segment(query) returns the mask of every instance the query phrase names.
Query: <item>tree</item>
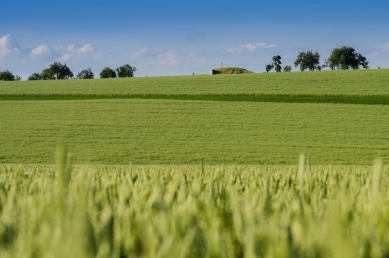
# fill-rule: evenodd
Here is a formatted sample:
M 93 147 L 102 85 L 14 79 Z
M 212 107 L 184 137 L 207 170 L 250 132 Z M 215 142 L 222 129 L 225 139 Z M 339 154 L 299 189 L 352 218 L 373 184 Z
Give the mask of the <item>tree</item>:
M 88 69 L 83 70 L 77 74 L 77 78 L 82 79 L 92 79 L 94 78 L 94 74 L 90 68 L 86 68 Z
M 273 67 L 273 65 L 271 64 L 267 64 L 266 67 L 266 72 L 268 73 Z
M 366 69 L 370 68 L 369 67 L 368 65 L 369 63 L 365 57 L 358 53 L 356 53 L 354 48 L 346 46 L 344 46 L 340 48 L 334 48 L 328 60 L 329 62 L 329 66 L 333 71 L 336 67 L 337 70 L 341 69 L 346 70 L 351 68 L 352 69 L 359 69 L 359 65 Z
M 116 78 L 116 74 L 115 70 L 112 69 L 108 67 L 104 67 L 100 73 L 100 78 Z
M 41 79 L 44 80 L 54 80 L 56 79 L 53 73 L 47 68 L 48 69 L 44 69 L 41 74 Z
M 281 72 L 281 64 L 282 64 L 280 60 L 281 60 L 281 56 L 273 56 L 272 60 L 272 64 L 275 69 L 276 72 Z
M 291 72 L 292 68 L 291 66 L 287 65 L 285 67 L 284 65 L 283 71 L 286 72 Z
M 309 71 L 314 71 L 315 69 L 320 70 L 321 68 L 319 65 L 320 54 L 317 52 L 313 53 L 312 51 L 308 51 L 306 52 L 300 52 L 297 57 L 296 61 L 294 63 L 295 67 L 300 66 L 300 70 L 303 71 L 307 69 L 311 70 Z
M 34 73 L 28 77 L 28 80 L 41 80 L 41 74 L 37 73 Z
M 15 79 L 15 77 L 10 71 L 6 70 L 7 71 L 0 72 L 0 81 L 14 81 Z
M 15 77 L 15 81 L 20 81 L 22 79 L 21 76 L 17 75 Z
M 62 79 L 66 79 L 73 78 L 74 76 L 72 72 L 66 65 L 67 64 L 62 65 L 61 63 L 54 62 L 54 63 L 50 65 L 50 67 L 43 70 L 41 74 L 41 79 L 45 80 Z
M 120 67 L 116 69 L 118 77 L 120 78 L 127 77 L 132 77 L 134 76 L 134 72 L 137 70 L 136 67 L 132 67 L 128 64 L 124 64 L 126 65 L 120 66 Z

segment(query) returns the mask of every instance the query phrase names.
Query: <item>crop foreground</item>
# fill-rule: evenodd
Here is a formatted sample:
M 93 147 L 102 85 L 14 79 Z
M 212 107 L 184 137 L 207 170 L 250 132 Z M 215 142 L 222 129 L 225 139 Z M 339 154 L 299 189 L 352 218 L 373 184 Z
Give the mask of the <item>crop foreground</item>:
M 117 166 L 81 165 L 71 166 L 65 155 L 57 165 L 0 165 L 0 257 L 230 257 L 383 257 L 389 254 L 389 170 L 377 161 L 374 167 L 348 166 L 308 166 L 306 162 L 296 166 Z

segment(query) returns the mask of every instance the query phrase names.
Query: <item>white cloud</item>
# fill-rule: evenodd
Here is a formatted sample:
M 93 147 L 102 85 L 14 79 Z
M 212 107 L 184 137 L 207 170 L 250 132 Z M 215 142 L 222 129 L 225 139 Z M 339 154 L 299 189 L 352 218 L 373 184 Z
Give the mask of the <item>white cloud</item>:
M 6 48 L 2 49 L 0 49 L 0 59 L 1 59 L 8 55 L 12 53 L 12 50 L 10 50 Z
M 1 59 L 13 53 L 18 53 L 22 52 L 20 50 L 19 42 L 18 44 L 9 34 L 1 38 L 0 39 L 0 59 Z
M 80 54 L 81 53 L 85 53 L 90 52 L 94 50 L 94 48 L 92 44 L 87 44 L 84 46 L 78 49 L 75 49 L 75 45 L 73 44 L 74 45 L 70 45 L 67 49 L 68 52 L 72 53 L 76 53 Z
M 158 65 L 165 65 L 170 66 L 177 65 L 179 62 L 180 64 L 181 59 L 177 53 L 173 50 L 169 50 L 169 51 L 163 54 L 160 54 L 158 57 Z
M 43 55 L 51 53 L 50 52 L 50 48 L 49 50 L 48 46 L 44 45 L 40 45 L 35 48 L 31 50 L 31 53 L 30 51 L 32 57 L 35 57 Z
M 131 60 L 135 60 L 138 59 L 148 53 L 149 51 L 148 47 L 145 47 L 140 50 L 130 55 L 129 59 Z
M 80 53 L 84 53 L 93 51 L 94 49 L 93 45 L 92 44 L 88 44 L 78 50 Z
M 75 45 L 75 44 L 68 46 L 67 51 L 70 52 L 76 52 L 75 47 L 74 49 Z
M 257 48 L 266 49 L 272 48 L 276 47 L 276 44 L 257 43 L 254 44 L 250 43 L 247 44 L 243 44 L 239 46 L 234 48 L 232 47 L 227 51 L 232 53 L 236 52 L 240 53 L 247 50 L 251 51 L 255 51 Z
M 68 47 L 65 52 L 63 49 L 63 47 L 56 47 L 56 50 L 62 54 L 62 56 L 57 59 L 57 60 L 61 62 L 65 62 L 74 57 L 77 55 L 85 54 L 86 53 L 93 52 L 94 50 L 94 48 L 92 44 L 87 44 L 84 46 L 78 49 L 75 48 L 75 44 L 69 46 Z
M 17 49 L 19 48 L 19 44 L 12 38 L 10 34 L 9 34 L 1 38 L 0 39 L 0 49 L 6 49 L 4 48 L 11 49 L 11 50 L 16 48 Z
M 61 62 L 65 62 L 67 61 L 74 56 L 74 53 L 68 53 L 66 54 L 65 54 L 59 58 L 57 60 Z

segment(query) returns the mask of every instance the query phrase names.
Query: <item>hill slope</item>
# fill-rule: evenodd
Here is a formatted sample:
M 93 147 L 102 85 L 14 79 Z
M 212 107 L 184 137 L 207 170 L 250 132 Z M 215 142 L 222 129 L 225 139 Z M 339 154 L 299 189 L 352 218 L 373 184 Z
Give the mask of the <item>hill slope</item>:
M 189 76 L 83 80 L 4 82 L 0 82 L 0 163 L 53 163 L 56 142 L 65 142 L 71 152 L 75 164 L 199 164 L 202 159 L 207 164 L 295 164 L 300 152 L 306 152 L 313 164 L 341 164 L 368 165 L 376 157 L 381 157 L 385 160 L 389 159 L 389 139 L 387 131 L 389 124 L 389 89 L 387 85 L 389 70 L 377 70 L 309 72 L 205 76 Z
M 251 71 L 247 70 L 243 68 L 233 67 L 227 67 L 225 68 L 216 68 L 211 70 L 213 70 L 213 74 L 237 74 L 254 73 Z

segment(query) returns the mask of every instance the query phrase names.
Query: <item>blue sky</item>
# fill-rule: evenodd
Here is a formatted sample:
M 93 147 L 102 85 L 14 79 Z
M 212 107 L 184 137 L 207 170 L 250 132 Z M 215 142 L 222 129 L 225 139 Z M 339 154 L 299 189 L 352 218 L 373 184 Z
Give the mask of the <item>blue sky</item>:
M 2 13 L 0 17 L 0 71 L 7 69 L 25 79 L 34 72 L 40 72 L 54 61 L 59 61 L 68 65 L 76 75 L 82 69 L 91 67 L 97 77 L 102 68 L 107 67 L 116 68 L 127 63 L 138 68 L 135 76 L 183 75 L 205 73 L 223 63 L 225 67 L 232 66 L 242 67 L 257 72 L 263 72 L 273 55 L 281 55 L 283 65 L 292 65 L 299 52 L 309 50 L 318 51 L 321 55 L 321 62 L 330 55 L 333 48 L 345 45 L 354 47 L 356 51 L 367 57 L 371 68 L 389 68 L 389 0 L 355 1 L 287 1 L 219 0 L 175 1 L 171 0 L 107 1 L 94 0 L 42 1 L 1 0 Z

